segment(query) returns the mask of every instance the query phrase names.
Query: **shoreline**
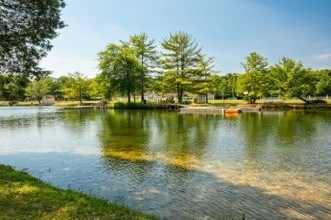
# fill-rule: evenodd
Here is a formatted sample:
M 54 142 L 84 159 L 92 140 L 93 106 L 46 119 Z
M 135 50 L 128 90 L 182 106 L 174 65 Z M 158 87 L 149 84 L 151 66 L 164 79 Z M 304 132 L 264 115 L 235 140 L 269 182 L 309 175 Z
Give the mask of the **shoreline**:
M 268 103 L 260 103 L 250 104 L 243 102 L 238 102 L 235 100 L 229 100 L 225 103 L 217 102 L 211 102 L 207 104 L 193 104 L 188 106 L 191 108 L 199 108 L 203 107 L 209 108 L 213 108 L 217 107 L 226 109 L 230 108 L 230 109 L 234 108 L 241 109 L 242 111 L 246 111 L 277 110 L 331 110 L 331 103 L 321 104 L 309 104 L 296 102 L 296 103 L 292 102 Z M 138 109 L 136 110 L 143 109 L 155 110 L 158 109 L 167 109 L 170 107 L 164 104 L 148 103 L 149 104 L 134 103 L 128 104 L 119 102 L 112 103 L 108 103 L 105 107 L 104 105 L 100 105 L 100 101 L 86 101 L 81 104 L 77 101 L 71 101 L 69 102 L 57 102 L 51 107 L 60 107 L 66 109 Z M 14 107 L 45 106 L 38 103 L 39 102 L 18 102 L 14 105 L 10 105 L 11 101 L 0 101 L 0 107 Z
M 110 202 L 105 199 L 99 198 L 69 189 L 66 190 L 57 188 L 48 183 L 36 178 L 25 172 L 16 170 L 10 166 L 4 165 L 0 163 L 0 219 L 86 219 L 129 219 L 146 220 L 159 219 L 154 216 L 137 211 L 126 206 Z

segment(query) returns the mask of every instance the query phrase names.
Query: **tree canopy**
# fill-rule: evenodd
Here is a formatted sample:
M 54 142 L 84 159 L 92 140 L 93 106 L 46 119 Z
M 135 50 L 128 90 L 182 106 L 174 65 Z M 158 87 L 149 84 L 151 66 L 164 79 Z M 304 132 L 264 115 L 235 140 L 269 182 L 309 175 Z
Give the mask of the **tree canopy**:
M 135 55 L 135 50 L 126 44 L 118 44 L 112 43 L 107 46 L 105 50 L 99 53 L 99 68 L 101 71 L 101 76 L 104 80 L 110 83 L 103 83 L 104 86 L 108 86 L 108 89 L 106 89 L 108 95 L 117 93 L 120 95 L 127 96 L 128 100 L 128 103 L 130 103 L 132 94 L 136 91 L 139 83 L 140 77 L 142 76 L 141 72 L 146 72 L 145 68 L 138 60 Z
M 156 65 L 157 55 L 156 46 L 154 40 L 149 38 L 147 34 L 146 33 L 143 33 L 139 34 L 131 35 L 129 39 L 128 46 L 132 48 L 133 51 L 132 51 L 135 56 L 143 68 L 138 73 L 138 77 L 137 88 L 139 91 L 141 95 L 141 102 L 145 102 L 144 93 L 145 93 L 147 89 L 149 84 L 148 82 L 150 79 L 150 75 L 155 67 Z
M 73 72 L 75 73 L 69 73 L 62 91 L 64 94 L 64 98 L 69 99 L 75 99 L 80 101 L 80 104 L 82 104 L 82 101 L 85 96 L 88 96 L 89 88 L 87 77 L 82 74 L 83 73 L 77 72 Z
M 303 97 L 314 93 L 314 91 L 316 88 L 314 82 L 316 78 L 312 73 L 310 69 L 304 67 L 302 63 L 289 58 L 283 57 L 277 64 L 271 67 L 272 80 L 274 81 L 275 88 L 279 90 L 280 95 L 287 97 L 297 97 L 303 101 L 307 102 Z
M 267 68 L 268 64 L 265 58 L 255 52 L 251 52 L 245 59 L 246 62 L 242 64 L 245 70 L 245 74 L 244 74 L 240 77 L 239 78 L 239 83 L 240 81 L 238 88 L 239 92 L 243 93 L 247 93 L 246 97 L 250 103 L 255 103 L 258 97 L 264 95 L 266 92 L 266 84 L 267 76 L 266 74 L 268 73 Z
M 60 18 L 62 8 L 64 8 L 65 4 L 63 0 L 0 0 L 0 74 L 19 74 L 40 76 L 48 72 L 42 70 L 38 65 L 41 58 L 45 57 L 47 53 L 52 47 L 50 40 L 56 37 L 59 34 L 55 31 L 66 26 Z
M 33 82 L 34 83 L 29 84 L 25 90 L 26 92 L 26 96 L 32 100 L 35 99 L 37 100 L 40 105 L 42 98 L 50 92 L 50 83 L 49 79 L 45 78 L 42 78 L 37 81 Z
M 194 79 L 198 73 L 203 73 L 197 71 L 199 67 L 197 67 L 199 59 L 198 55 L 201 50 L 198 45 L 198 44 L 188 33 L 182 32 L 176 32 L 170 34 L 168 38 L 163 40 L 161 43 L 163 50 L 162 55 L 160 60 L 161 68 L 164 70 L 163 79 L 168 86 L 172 87 L 171 90 L 176 89 L 179 103 L 182 103 L 185 90 L 192 86 L 192 79 Z

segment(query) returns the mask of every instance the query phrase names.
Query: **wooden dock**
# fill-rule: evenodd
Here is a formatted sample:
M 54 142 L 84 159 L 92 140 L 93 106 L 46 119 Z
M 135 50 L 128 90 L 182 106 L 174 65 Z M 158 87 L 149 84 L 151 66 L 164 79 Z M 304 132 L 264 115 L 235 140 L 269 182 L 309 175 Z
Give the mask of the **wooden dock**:
M 182 108 L 180 109 L 180 113 L 197 114 L 223 114 L 221 115 L 230 114 L 236 114 L 241 113 L 241 109 L 231 108 L 232 109 L 227 109 L 216 107 L 185 107 L 187 108 Z

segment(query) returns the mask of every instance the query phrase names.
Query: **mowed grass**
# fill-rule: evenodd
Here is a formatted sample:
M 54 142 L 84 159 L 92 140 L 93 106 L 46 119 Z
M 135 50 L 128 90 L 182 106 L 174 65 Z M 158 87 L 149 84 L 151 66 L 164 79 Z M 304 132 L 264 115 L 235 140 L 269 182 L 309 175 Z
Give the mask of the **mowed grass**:
M 85 219 L 139 219 L 143 220 L 152 219 L 156 219 L 155 217 L 133 210 L 121 205 L 110 203 L 104 199 L 100 199 L 70 190 L 62 190 L 54 187 L 35 178 L 24 172 L 14 170 L 13 168 L 0 164 L 0 219 Z
M 223 100 L 209 100 L 207 104 L 202 105 L 203 106 L 216 105 L 244 105 L 248 103 L 247 101 L 243 100 L 230 99 L 227 99 Z M 82 104 L 78 101 L 56 101 L 55 106 L 79 106 Z M 281 101 L 284 103 L 289 104 L 299 104 L 297 105 L 304 104 L 302 100 L 295 98 L 291 99 L 287 99 Z M 16 104 L 18 106 L 31 106 L 31 103 L 36 106 L 40 104 L 36 101 L 30 102 L 31 101 L 21 101 Z M 127 100 L 123 99 L 118 99 L 120 100 L 114 100 L 107 103 L 108 107 L 113 108 L 116 103 L 122 103 L 120 102 L 126 103 Z M 83 105 L 91 105 L 95 106 L 99 104 L 101 102 L 98 100 L 96 101 L 83 101 Z M 9 102 L 7 101 L 0 101 L 0 106 L 9 106 Z M 261 104 L 265 103 L 265 99 L 258 99 L 255 104 Z M 327 99 L 326 98 L 327 104 L 331 104 L 331 98 Z M 191 104 L 194 106 L 202 106 L 198 104 L 197 104 Z M 140 103 L 140 101 L 136 99 L 136 103 Z

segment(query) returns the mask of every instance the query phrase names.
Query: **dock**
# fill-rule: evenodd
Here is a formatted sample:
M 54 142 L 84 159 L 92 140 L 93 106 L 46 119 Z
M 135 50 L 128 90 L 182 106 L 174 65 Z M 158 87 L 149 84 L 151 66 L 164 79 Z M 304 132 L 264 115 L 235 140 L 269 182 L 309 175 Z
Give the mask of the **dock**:
M 180 108 L 180 113 L 197 114 L 219 114 L 223 115 L 228 114 L 236 114 L 241 113 L 241 109 L 235 108 L 230 108 L 228 109 L 216 107 L 188 107 L 184 108 Z

